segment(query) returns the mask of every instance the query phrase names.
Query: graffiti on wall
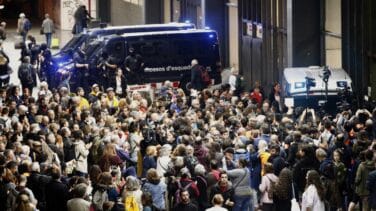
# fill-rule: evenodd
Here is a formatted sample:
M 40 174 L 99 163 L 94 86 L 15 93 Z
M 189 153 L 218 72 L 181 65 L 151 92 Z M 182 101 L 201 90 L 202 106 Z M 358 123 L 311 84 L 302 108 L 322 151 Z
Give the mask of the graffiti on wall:
M 70 29 L 73 27 L 74 23 L 74 14 L 79 5 L 85 4 L 86 2 L 87 1 L 79 0 L 63 0 L 62 3 L 61 8 L 62 14 L 62 27 L 66 29 Z

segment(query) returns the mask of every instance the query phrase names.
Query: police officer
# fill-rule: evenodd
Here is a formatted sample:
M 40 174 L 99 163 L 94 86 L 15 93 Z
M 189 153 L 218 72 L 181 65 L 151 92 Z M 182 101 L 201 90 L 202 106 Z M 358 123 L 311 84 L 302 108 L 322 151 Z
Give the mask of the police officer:
M 89 65 L 85 60 L 85 56 L 84 52 L 80 49 L 78 49 L 76 53 L 74 55 L 74 72 L 72 76 L 72 81 L 71 90 L 75 90 L 79 87 L 83 87 L 84 91 L 87 93 L 90 91 L 88 82 L 89 76 Z
M 96 75 L 99 80 L 99 85 L 102 90 L 106 90 L 108 87 L 108 76 L 106 70 L 106 62 L 108 58 L 108 54 L 106 51 L 102 51 L 100 58 L 97 60 L 96 71 L 97 69 L 96 74 L 93 74 L 93 76 Z
M 130 76 L 126 78 L 128 78 L 130 82 L 141 83 L 142 83 L 143 74 L 144 74 L 143 70 L 144 64 L 141 55 L 135 53 L 135 49 L 132 47 L 130 47 L 129 50 L 129 54 L 126 58 L 125 60 L 125 64 L 124 64 L 126 72 L 124 75 L 129 75 Z M 132 81 L 133 78 L 136 81 Z M 125 74 L 128 73 L 130 74 Z
M 55 78 L 55 74 L 53 70 L 53 66 L 52 57 L 51 51 L 48 49 L 46 44 L 42 44 L 41 47 L 42 53 L 41 51 L 40 58 L 40 78 L 43 82 L 43 80 L 47 80 L 49 86 L 55 88 L 56 84 Z

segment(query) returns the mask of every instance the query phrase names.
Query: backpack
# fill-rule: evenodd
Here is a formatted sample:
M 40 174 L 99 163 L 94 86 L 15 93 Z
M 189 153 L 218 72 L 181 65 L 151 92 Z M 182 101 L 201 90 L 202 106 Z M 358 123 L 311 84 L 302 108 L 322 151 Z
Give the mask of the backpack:
M 180 196 L 180 192 L 183 190 L 187 190 L 192 184 L 192 182 L 188 184 L 184 187 L 182 187 L 180 182 L 179 180 L 177 181 L 178 187 L 178 188 L 175 193 L 174 196 L 175 201 L 175 205 L 179 204 L 182 201 Z
M 268 190 L 268 198 L 272 200 L 273 200 L 273 198 L 275 190 L 275 186 L 276 182 L 272 180 L 268 177 L 267 177 L 270 182 L 270 187 L 269 185 L 267 192 Z
M 331 203 L 335 203 L 336 199 L 336 195 L 335 190 L 336 192 L 336 186 L 335 181 L 324 176 L 320 176 L 321 184 L 322 184 L 324 188 L 324 200 L 326 203 L 331 202 Z
M 194 169 L 197 164 L 199 164 L 199 163 L 196 157 L 194 156 L 185 156 L 184 158 L 184 162 L 187 167 L 190 171 L 190 172 L 194 172 Z
M 92 201 L 94 206 L 95 210 L 103 210 L 103 204 L 108 201 L 108 194 L 106 189 L 99 189 L 94 193 Z
M 128 211 L 140 211 L 139 207 L 134 195 L 130 195 L 126 197 L 125 202 L 125 210 Z
M 237 90 L 241 90 L 242 88 L 242 78 L 239 74 L 238 76 L 237 74 L 235 84 L 235 89 Z
M 29 31 L 30 30 L 32 26 L 30 20 L 26 18 L 25 18 L 23 26 L 23 30 L 25 31 Z
M 200 67 L 201 73 L 201 78 L 204 84 L 207 86 L 211 84 L 211 80 L 208 70 L 203 67 Z
M 31 65 L 27 64 L 22 64 L 19 69 L 19 80 L 20 78 L 21 82 L 24 82 L 28 84 L 33 84 L 33 78 L 31 72 L 32 71 L 31 68 L 32 68 Z

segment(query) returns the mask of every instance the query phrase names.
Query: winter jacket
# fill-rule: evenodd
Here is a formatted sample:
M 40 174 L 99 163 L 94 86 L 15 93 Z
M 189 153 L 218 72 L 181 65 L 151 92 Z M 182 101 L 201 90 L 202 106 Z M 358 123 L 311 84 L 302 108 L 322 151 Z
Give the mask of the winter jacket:
M 146 182 L 143 187 L 143 191 L 147 191 L 147 192 L 151 193 L 153 202 L 153 206 L 157 208 L 162 210 L 165 209 L 166 205 L 165 204 L 165 194 L 167 190 L 167 187 L 165 183 L 161 181 L 160 181 L 156 184 L 153 182 Z
M 367 188 L 370 194 L 369 197 L 369 207 L 372 209 L 376 209 L 376 169 L 369 174 L 367 181 Z
M 77 165 L 76 170 L 83 173 L 88 173 L 88 167 L 87 158 L 90 150 L 86 149 L 85 144 L 82 140 L 78 140 L 80 141 L 76 141 L 73 143 L 75 146 L 75 156 L 77 160 Z
M 275 175 L 271 173 L 267 173 L 269 174 L 266 174 L 262 177 L 261 184 L 260 183 L 259 189 L 261 193 L 261 197 L 260 202 L 263 203 L 269 203 L 267 204 L 273 203 L 273 199 L 270 199 L 268 196 L 269 191 L 271 191 L 272 186 L 272 182 L 275 183 L 278 181 L 278 177 Z
M 243 168 L 241 169 L 237 169 L 231 170 L 227 172 L 228 175 L 231 180 L 235 190 L 235 195 L 238 196 L 249 196 L 251 195 L 251 191 L 250 178 L 250 173 L 248 169 L 247 168 Z
M 360 197 L 367 196 L 371 193 L 369 191 L 366 187 L 366 183 L 369 173 L 375 169 L 375 163 L 376 162 L 367 160 L 367 161 L 361 163 L 358 168 L 357 171 L 355 180 L 355 184 L 356 186 L 355 191 Z

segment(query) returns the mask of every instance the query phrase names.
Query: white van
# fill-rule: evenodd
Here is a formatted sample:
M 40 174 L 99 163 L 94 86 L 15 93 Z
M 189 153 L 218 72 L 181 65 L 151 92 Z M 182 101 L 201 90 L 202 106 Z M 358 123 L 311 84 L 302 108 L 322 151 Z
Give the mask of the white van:
M 309 67 L 285 68 L 284 70 L 282 83 L 286 98 L 293 98 L 293 107 L 302 106 L 308 106 L 314 108 L 325 102 L 326 98 L 326 94 L 325 73 L 324 67 L 314 66 Z M 342 69 L 329 69 L 328 86 L 328 102 L 332 101 L 336 102 L 340 100 L 338 97 L 339 94 L 344 92 L 345 88 L 350 94 L 352 91 L 352 81 L 348 74 Z M 307 88 L 307 83 L 309 87 Z

